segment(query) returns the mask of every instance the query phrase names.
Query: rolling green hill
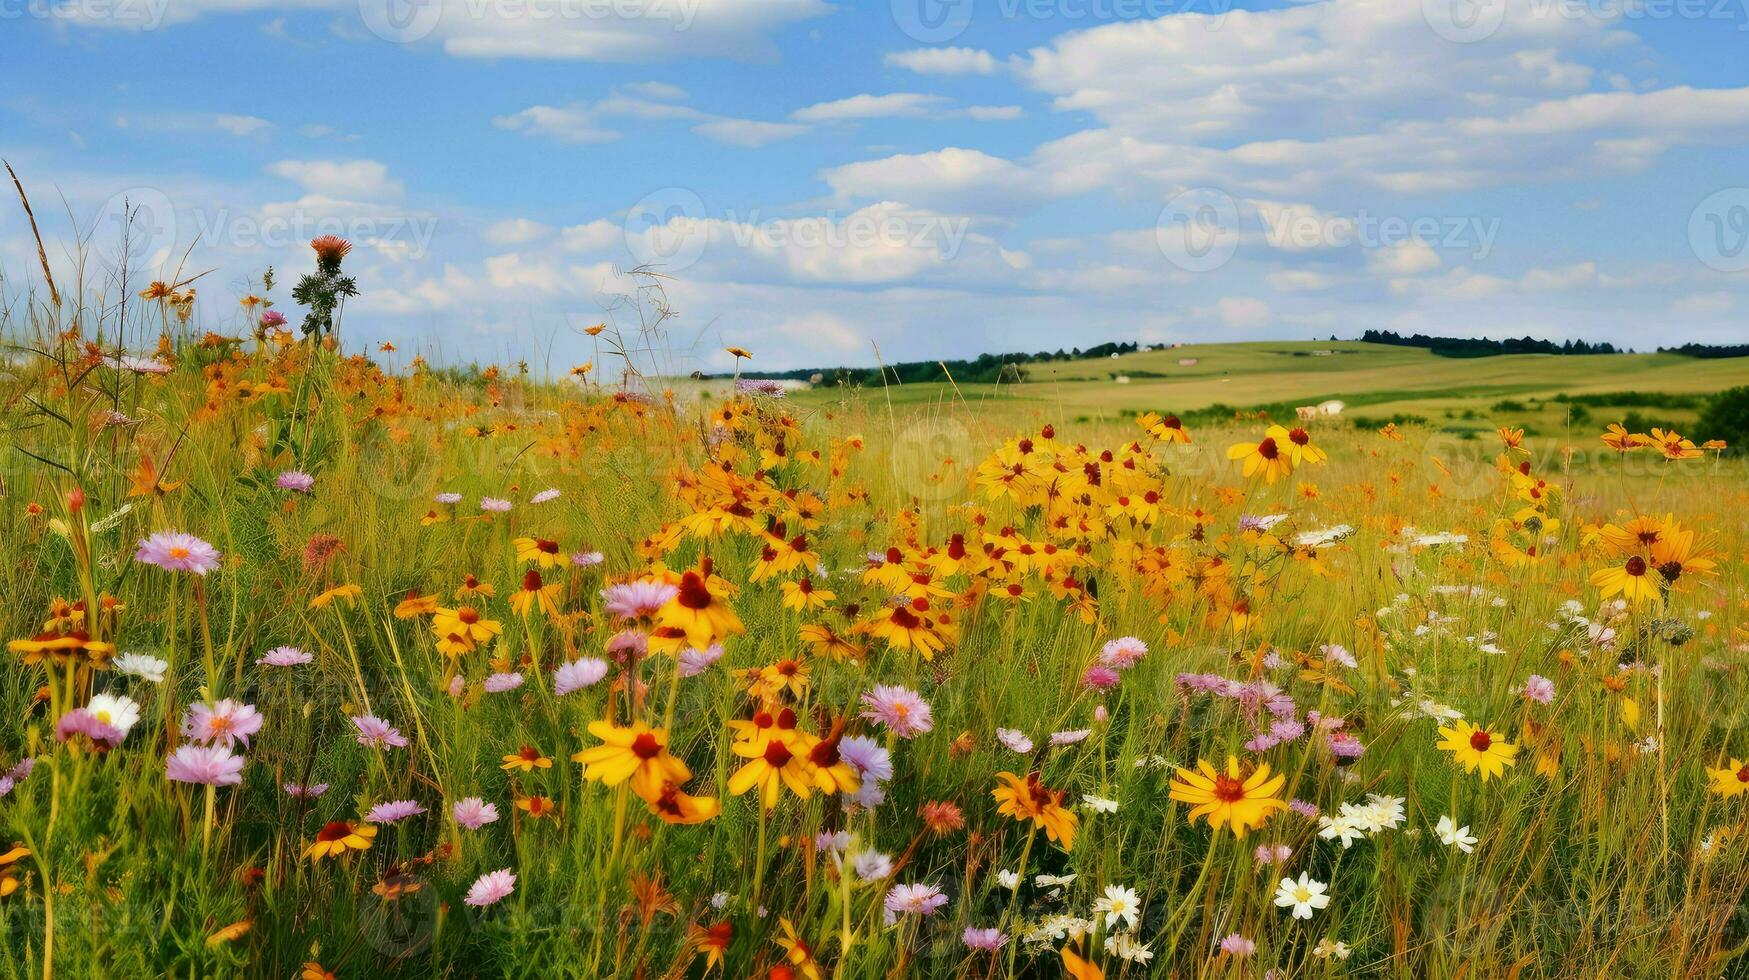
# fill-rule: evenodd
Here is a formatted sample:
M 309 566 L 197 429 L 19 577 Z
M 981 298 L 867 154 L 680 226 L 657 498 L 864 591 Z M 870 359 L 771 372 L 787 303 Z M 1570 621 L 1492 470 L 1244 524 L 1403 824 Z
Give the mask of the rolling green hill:
M 1281 342 L 1192 345 L 1097 359 L 1028 365 L 1025 381 L 1007 385 L 930 383 L 889 386 L 881 395 L 898 407 L 961 399 L 986 411 L 1044 411 L 1066 419 L 1111 419 L 1149 410 L 1207 417 L 1262 409 L 1275 417 L 1292 416 L 1293 407 L 1335 398 L 1348 404 L 1343 417 L 1368 422 L 1414 417 L 1445 428 L 1481 430 L 1509 421 L 1544 433 L 1564 427 L 1572 417 L 1575 427 L 1597 428 L 1635 412 L 1650 425 L 1692 423 L 1706 395 L 1749 382 L 1749 358 L 1702 360 L 1671 354 L 1629 354 L 1584 356 L 1516 355 L 1453 359 L 1421 349 L 1356 342 Z M 803 401 L 831 401 L 837 394 L 829 387 L 798 394 Z

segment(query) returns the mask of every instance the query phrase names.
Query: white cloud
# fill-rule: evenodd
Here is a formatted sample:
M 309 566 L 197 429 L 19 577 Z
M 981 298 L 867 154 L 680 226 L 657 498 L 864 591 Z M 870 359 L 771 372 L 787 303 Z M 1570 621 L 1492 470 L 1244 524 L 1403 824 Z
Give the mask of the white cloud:
M 269 174 L 298 183 L 310 193 L 364 201 L 375 201 L 400 198 L 404 191 L 402 183 L 390 177 L 386 164 L 369 160 L 336 161 L 314 160 L 285 160 L 270 165 L 266 170 Z
M 1261 327 L 1269 323 L 1271 319 L 1271 310 L 1267 303 L 1259 299 L 1248 297 L 1224 297 L 1216 303 L 1216 314 L 1224 325 L 1237 329 L 1253 329 Z
M 998 63 L 988 51 L 961 47 L 940 47 L 888 53 L 883 61 L 886 65 L 905 69 L 919 74 L 946 75 L 976 74 L 989 75 L 997 71 Z
M 1441 259 L 1437 251 L 1418 239 L 1410 238 L 1368 251 L 1368 262 L 1376 273 L 1391 276 L 1413 276 L 1433 271 L 1440 267 Z
M 758 148 L 773 142 L 792 138 L 806 132 L 807 126 L 790 123 L 779 123 L 740 119 L 717 119 L 694 126 L 693 131 L 717 142 L 744 148 Z
M 597 144 L 611 142 L 620 138 L 621 134 L 598 124 L 590 107 L 579 102 L 566 106 L 535 105 L 512 114 L 495 117 L 492 124 L 504 129 L 547 137 L 569 144 Z
M 623 87 L 625 91 L 642 98 L 665 101 L 685 101 L 689 95 L 686 90 L 673 84 L 653 81 L 627 84 Z
M 333 30 L 339 36 L 362 43 L 434 43 L 453 56 L 470 58 L 654 62 L 706 56 L 773 61 L 776 51 L 768 35 L 787 25 L 821 16 L 831 10 L 825 0 L 554 0 L 534 4 L 520 0 L 441 0 L 408 9 L 394 7 L 397 0 L 175 0 L 171 2 L 69 5 L 57 9 L 57 23 L 90 28 L 145 31 L 201 19 L 281 10 L 334 12 Z M 262 28 L 275 38 L 286 37 L 286 20 L 281 16 Z
M 784 318 L 771 325 L 769 329 L 774 336 L 799 344 L 806 344 L 810 350 L 839 355 L 861 355 L 867 348 L 868 340 L 863 333 L 842 317 L 832 312 L 815 311 Z
M 1020 106 L 971 106 L 966 109 L 966 113 L 970 118 L 980 121 L 1002 121 L 1013 120 L 1021 118 L 1023 113 Z
M 1336 283 L 1331 276 L 1311 270 L 1295 269 L 1273 271 L 1267 275 L 1267 281 L 1274 288 L 1280 291 L 1314 291 L 1332 288 Z
M 1693 294 L 1681 297 L 1673 302 L 1671 308 L 1673 312 L 1690 315 L 1705 316 L 1719 315 L 1728 312 L 1734 307 L 1736 297 L 1731 293 L 1723 291 L 1716 291 L 1707 293 Z
M 222 114 L 215 117 L 214 125 L 221 130 L 236 136 L 243 137 L 261 134 L 272 128 L 272 124 L 267 120 L 251 116 Z
M 501 247 L 522 245 L 542 240 L 551 236 L 553 232 L 551 226 L 525 218 L 515 218 L 497 222 L 488 227 L 483 234 L 484 241 L 491 245 Z
M 862 94 L 843 99 L 819 103 L 794 111 L 790 118 L 803 122 L 828 122 L 888 117 L 919 117 L 927 115 L 951 101 L 942 96 L 916 93 L 893 93 L 884 95 Z
M 821 176 L 840 198 L 903 200 L 929 207 L 996 213 L 1023 209 L 1051 195 L 1048 179 L 1026 167 L 973 149 L 951 147 L 926 153 L 893 155 L 882 159 L 859 162 L 829 169 Z

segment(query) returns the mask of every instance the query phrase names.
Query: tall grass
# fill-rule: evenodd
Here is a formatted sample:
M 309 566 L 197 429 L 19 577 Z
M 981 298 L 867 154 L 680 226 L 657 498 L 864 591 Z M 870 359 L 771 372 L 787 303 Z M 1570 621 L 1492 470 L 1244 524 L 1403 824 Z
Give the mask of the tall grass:
M 1510 565 L 1489 541 L 1528 506 L 1485 445 L 1341 426 L 1313 432 L 1332 458 L 1275 484 L 1243 481 L 1223 450 L 1257 432 L 1198 428 L 1189 447 L 1156 446 L 1133 422 L 1074 426 L 1038 407 L 995 418 L 951 403 L 900 412 L 872 393 L 675 398 L 494 370 L 467 380 L 302 342 L 212 338 L 145 303 L 121 329 L 116 304 L 70 309 L 37 296 L 12 305 L 7 368 L 0 624 L 8 640 L 41 634 L 58 600 L 120 603 L 103 632 L 117 648 L 173 660 L 163 685 L 104 668 L 104 656 L 28 664 L 20 653 L 0 676 L 0 762 L 38 761 L 0 802 L 0 833 L 30 852 L 6 867 L 18 889 L 0 900 L 1 976 L 296 975 L 310 962 L 341 976 L 700 976 L 702 930 L 728 922 L 725 976 L 1058 976 L 1067 945 L 1111 976 L 1718 976 L 1743 969 L 1746 797 L 1709 793 L 1707 771 L 1744 755 L 1744 467 L 1710 457 L 1668 464 L 1609 453 L 1575 468 L 1553 440 L 1520 457 L 1548 483 L 1535 564 Z M 837 720 L 891 750 L 895 774 L 872 809 L 839 794 L 784 795 L 769 815 L 727 786 L 741 759 L 727 724 L 759 709 L 746 672 L 791 660 L 808 665 L 808 686 L 773 699 L 821 735 Z M 595 687 L 558 697 L 552 674 L 561 663 L 605 652 L 615 632 L 599 590 L 652 569 L 694 569 L 707 554 L 746 630 L 725 640 L 723 661 L 683 681 L 666 655 L 622 665 Z M 868 553 L 899 547 L 913 563 L 960 532 L 977 545 L 1006 531 L 1085 554 L 1085 563 L 1017 573 L 1026 602 L 1001 599 L 998 574 L 944 578 L 960 635 L 931 660 L 856 632 L 890 597 L 863 577 Z M 838 594 L 826 613 L 786 610 L 777 580 L 751 581 L 768 537 L 744 531 L 651 545 L 649 536 L 692 512 L 689 495 L 712 458 L 774 488 L 819 496 L 816 584 Z M 1403 799 L 1404 820 L 1343 848 L 1301 812 L 1283 812 L 1241 840 L 1168 799 L 1175 767 L 1233 756 L 1287 775 L 1283 794 L 1326 816 L 1373 793 Z M 994 453 L 1043 453 L 1049 424 L 1058 458 L 1091 461 L 1134 442 L 1164 510 L 1141 524 L 1098 489 L 1102 527 L 1052 530 L 1054 507 L 991 494 Z M 723 812 L 696 827 L 664 824 L 634 796 L 586 779 L 571 754 L 600 743 L 585 728 L 604 717 L 674 718 L 671 748 Z M 1666 512 L 1701 533 L 1720 566 L 1662 598 L 1611 612 L 1588 579 L 1610 560 L 1586 529 Z M 237 785 L 205 790 L 165 778 L 183 708 L 225 697 L 255 705 L 265 717 Z M 480 606 L 504 627 L 500 640 L 454 658 L 439 652 L 427 616 L 395 613 L 412 591 L 450 605 L 468 575 L 497 588 Z M 1002 771 L 1037 772 L 1081 821 L 1072 850 L 999 813 L 991 794 Z M 543 537 L 604 561 L 549 570 L 564 617 L 517 616 L 505 601 L 524 581 L 513 539 Z M 1503 778 L 1484 782 L 1435 747 L 1443 705 L 1523 746 Z M 1193 691 L 1189 673 L 1279 687 L 1312 732 L 1255 752 L 1256 703 Z M 400 798 L 428 808 L 344 860 L 303 856 L 323 826 Z M 142 718 L 113 749 L 54 737 L 57 716 L 106 691 L 136 699 Z M 861 696 L 880 683 L 913 688 L 933 709 L 933 730 L 905 740 L 860 717 Z M 134 560 L 139 540 L 172 528 L 202 536 L 224 555 L 210 575 L 175 574 Z M 1151 652 L 1107 691 L 1083 683 L 1106 641 L 1138 636 Z M 1273 903 L 1278 879 L 1303 873 L 1329 885 L 1330 906 L 1298 921 Z M 883 900 L 895 883 L 936 885 L 949 899 L 935 914 L 884 921 Z M 1098 918 L 1089 936 L 1074 935 L 1108 885 L 1134 888 L 1142 909 L 1133 931 Z M 893 860 L 892 876 L 865 882 L 820 835 L 838 833 Z M 849 660 L 813 653 L 797 634 L 809 622 L 826 622 L 867 650 Z M 476 877 L 503 867 L 518 876 L 511 897 L 481 909 L 463 902 Z M 387 751 L 359 745 L 351 716 L 387 718 L 410 743 Z M 503 815 L 478 831 L 458 828 L 449 808 L 477 795 Z M 1471 854 L 1440 843 L 1433 828 L 1447 814 L 1480 838 Z M 288 644 L 315 656 L 305 668 L 258 667 L 264 652 Z M 1000 927 L 1010 939 L 997 953 L 967 948 L 966 927 Z M 165 375 L 129 370 L 117 355 L 149 356 L 163 332 Z M 1351 764 L 1331 752 L 1332 719 L 1366 746 Z M 919 810 L 938 801 L 958 806 L 964 825 L 929 827 Z M 1104 944 L 1121 931 L 1153 959 L 1128 963 Z M 525 745 L 553 761 L 550 770 L 502 768 Z M 996 739 L 998 727 L 1024 732 L 1038 747 L 1022 755 Z M 275 485 L 288 469 L 316 477 L 309 495 Z M 1551 703 L 1525 697 L 1531 674 L 1553 680 Z M 1341 525 L 1353 531 L 1307 547 L 1296 536 Z M 492 694 L 483 680 L 512 671 L 524 685 Z M 311 600 L 342 584 L 362 592 L 312 609 Z M 285 783 L 330 785 L 315 799 L 288 795 Z M 557 807 L 539 818 L 515 804 L 538 795 Z M 1260 844 L 1292 852 L 1280 865 L 1259 861 Z M 782 496 L 762 502 L 757 528 L 786 506 Z M 1051 733 L 1085 730 L 1085 740 L 1053 747 Z M 482 513 L 483 496 L 511 501 L 508 513 Z M 1261 531 L 1240 518 L 1286 515 Z

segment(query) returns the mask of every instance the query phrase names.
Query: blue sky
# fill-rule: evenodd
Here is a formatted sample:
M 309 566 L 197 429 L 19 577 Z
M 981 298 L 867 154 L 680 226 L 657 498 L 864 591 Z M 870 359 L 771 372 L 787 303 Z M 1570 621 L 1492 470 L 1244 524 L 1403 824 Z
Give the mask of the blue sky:
M 1340 0 L 1236 5 L 1222 0 L 149 0 L 0 0 L 0 149 L 32 190 L 62 279 L 85 238 L 92 279 L 121 252 L 118 216 L 124 197 L 152 215 L 128 247 L 141 276 L 204 268 L 201 317 L 214 328 L 238 329 L 235 301 L 269 263 L 285 282 L 311 263 L 302 242 L 325 230 L 350 234 L 364 296 L 347 308 L 346 333 L 455 361 L 525 357 L 560 368 L 594 351 L 579 329 L 606 318 L 631 327 L 632 268 L 645 263 L 669 275 L 668 367 L 722 369 L 724 343 L 747 347 L 772 368 L 904 359 L 1103 343 L 1354 336 L 1365 329 L 1608 340 L 1642 349 L 1685 340 L 1743 342 L 1749 302 L 1749 0 Z M 15 205 L 0 206 L 0 267 L 14 291 L 35 272 L 34 249 Z

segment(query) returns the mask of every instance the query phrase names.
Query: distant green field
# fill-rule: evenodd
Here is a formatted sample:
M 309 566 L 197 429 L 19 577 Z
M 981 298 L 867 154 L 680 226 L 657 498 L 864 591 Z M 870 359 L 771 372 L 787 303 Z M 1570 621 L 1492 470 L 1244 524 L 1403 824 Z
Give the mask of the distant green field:
M 986 412 L 1044 416 L 1069 421 L 1114 421 L 1145 410 L 1209 416 L 1214 408 L 1291 415 L 1293 407 L 1335 398 L 1348 404 L 1343 418 L 1378 424 L 1395 418 L 1424 419 L 1430 426 L 1458 431 L 1491 429 L 1497 423 L 1523 424 L 1534 434 L 1557 435 L 1569 427 L 1588 433 L 1635 413 L 1649 425 L 1690 425 L 1708 394 L 1749 382 L 1749 358 L 1702 360 L 1665 353 L 1579 356 L 1514 355 L 1449 359 L 1421 349 L 1356 342 L 1280 342 L 1192 345 L 1101 359 L 1027 365 L 1027 380 L 1014 384 L 909 384 L 862 391 L 897 408 L 948 404 Z M 843 397 L 844 391 L 823 388 L 796 395 L 804 404 L 824 404 Z

